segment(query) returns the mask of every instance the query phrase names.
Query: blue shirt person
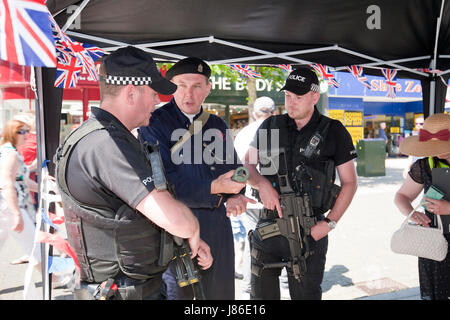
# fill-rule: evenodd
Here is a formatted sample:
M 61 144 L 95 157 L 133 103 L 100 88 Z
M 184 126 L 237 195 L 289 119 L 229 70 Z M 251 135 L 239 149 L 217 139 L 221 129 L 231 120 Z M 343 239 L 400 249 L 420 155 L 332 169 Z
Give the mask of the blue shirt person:
M 200 271 L 202 285 L 207 299 L 231 300 L 235 298 L 234 277 L 234 251 L 232 230 L 229 216 L 245 212 L 247 202 L 254 201 L 243 196 L 245 184 L 231 181 L 234 170 L 240 165 L 225 123 L 219 116 L 211 115 L 206 119 L 202 119 L 206 114 L 201 105 L 210 92 L 211 86 L 209 79 L 211 70 L 205 62 L 197 58 L 187 58 L 178 62 L 166 73 L 166 77 L 178 86 L 173 98 L 170 102 L 153 112 L 149 126 L 141 128 L 140 132 L 145 141 L 160 144 L 160 151 L 168 179 L 175 189 L 176 197 L 190 208 L 199 220 L 201 237 L 210 247 L 214 260 L 213 265 L 207 270 Z M 190 287 L 181 288 L 177 286 L 174 265 L 171 265 L 164 275 L 164 280 L 167 286 L 167 295 L 169 299 L 193 299 L 193 293 Z M 187 134 L 192 122 L 194 131 L 192 135 Z

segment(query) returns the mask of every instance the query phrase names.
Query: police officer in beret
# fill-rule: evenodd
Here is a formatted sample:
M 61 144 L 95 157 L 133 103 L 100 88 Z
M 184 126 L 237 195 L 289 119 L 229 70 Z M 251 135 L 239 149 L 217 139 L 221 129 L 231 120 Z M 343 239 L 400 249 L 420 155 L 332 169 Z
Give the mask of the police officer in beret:
M 161 234 L 162 229 L 176 236 L 187 239 L 193 253 L 201 267 L 208 268 L 212 263 L 208 245 L 201 240 L 198 220 L 186 206 L 172 197 L 168 191 L 155 189 L 154 174 L 141 145 L 131 132 L 134 128 L 147 125 L 156 104 L 160 102 L 158 93 L 172 94 L 177 86 L 161 76 L 150 54 L 134 47 L 127 47 L 116 50 L 104 59 L 100 68 L 100 88 L 101 102 L 99 108 L 91 108 L 92 116 L 70 135 L 59 149 L 56 157 L 57 167 L 57 181 L 61 192 L 69 243 L 74 249 L 81 268 L 81 283 L 75 289 L 75 299 L 124 299 L 161 299 L 162 276 L 167 267 L 159 261 Z
M 246 154 L 244 162 L 250 173 L 249 183 L 254 187 L 265 208 L 261 213 L 256 229 L 251 233 L 252 267 L 252 299 L 280 299 L 279 276 L 283 267 L 287 267 L 290 296 L 294 300 L 306 299 L 311 300 L 322 299 L 321 283 L 323 279 L 328 243 L 328 233 L 334 229 L 350 204 L 357 188 L 357 180 L 353 160 L 357 155 L 349 133 L 340 122 L 321 115 L 315 106 L 320 97 L 318 79 L 314 71 L 305 67 L 297 69 L 290 73 L 284 85 L 286 114 L 272 116 L 264 121 L 259 128 Z M 336 169 L 339 176 L 340 186 L 334 183 Z M 260 172 L 256 169 L 259 164 Z
M 247 202 L 254 201 L 244 196 L 245 183 L 235 182 L 231 178 L 238 165 L 238 159 L 225 123 L 220 117 L 205 112 L 202 107 L 203 102 L 210 92 L 211 86 L 209 79 L 212 69 L 202 60 L 194 57 L 190 57 L 179 61 L 168 70 L 164 76 L 178 86 L 170 102 L 157 109 L 152 115 L 149 126 L 141 129 L 142 137 L 153 143 L 159 142 L 161 154 L 169 180 L 174 186 L 176 197 L 191 209 L 199 221 L 201 238 L 207 242 L 210 247 L 214 262 L 211 268 L 200 273 L 206 299 L 218 299 L 229 300 L 235 298 L 234 275 L 234 243 L 229 216 L 245 212 Z M 174 265 L 172 264 L 164 275 L 169 299 L 193 299 L 191 288 L 179 288 L 176 282 Z

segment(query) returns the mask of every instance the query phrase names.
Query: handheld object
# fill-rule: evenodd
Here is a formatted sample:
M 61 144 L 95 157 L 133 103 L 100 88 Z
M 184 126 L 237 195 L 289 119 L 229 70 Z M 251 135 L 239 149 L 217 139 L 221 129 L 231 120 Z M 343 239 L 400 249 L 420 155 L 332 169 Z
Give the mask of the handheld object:
M 249 172 L 247 168 L 243 167 L 238 167 L 235 171 L 231 179 L 234 181 L 243 183 L 247 181 L 249 177 Z
M 444 197 L 444 193 L 439 189 L 435 186 L 432 185 L 425 194 L 424 196 L 435 200 L 440 200 Z M 427 202 L 425 199 L 422 199 L 421 204 L 426 210 L 427 208 L 426 206 Z

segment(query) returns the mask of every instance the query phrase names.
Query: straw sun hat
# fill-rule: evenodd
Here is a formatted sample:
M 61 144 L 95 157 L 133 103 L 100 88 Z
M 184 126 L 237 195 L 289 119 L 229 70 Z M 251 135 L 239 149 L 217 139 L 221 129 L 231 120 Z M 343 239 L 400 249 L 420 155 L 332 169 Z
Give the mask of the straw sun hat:
M 436 156 L 448 153 L 450 152 L 450 114 L 437 113 L 439 114 L 434 114 L 428 117 L 424 122 L 423 128 L 419 132 L 419 136 L 411 136 L 404 139 L 400 145 L 400 152 L 404 154 L 415 156 Z

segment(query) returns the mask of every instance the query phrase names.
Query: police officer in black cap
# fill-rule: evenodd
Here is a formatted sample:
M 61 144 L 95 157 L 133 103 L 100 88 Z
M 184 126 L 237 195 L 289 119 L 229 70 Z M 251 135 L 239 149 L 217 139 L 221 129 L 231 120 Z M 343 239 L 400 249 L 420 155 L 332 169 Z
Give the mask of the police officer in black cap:
M 202 59 L 190 57 L 179 61 L 167 71 L 165 77 L 177 85 L 177 89 L 170 102 L 159 108 L 153 113 L 149 126 L 141 129 L 142 136 L 148 141 L 160 144 L 161 155 L 170 181 L 174 186 L 176 197 L 190 208 L 199 220 L 201 231 L 201 236 L 210 246 L 214 261 L 212 267 L 200 274 L 206 300 L 231 300 L 235 298 L 234 275 L 234 243 L 229 216 L 245 213 L 247 203 L 252 200 L 244 196 L 244 183 L 236 182 L 231 179 L 239 162 L 226 124 L 220 117 L 208 113 L 202 108 L 202 104 L 210 92 L 211 86 L 209 79 L 212 70 Z M 170 299 L 193 299 L 192 290 L 188 288 L 178 288 L 173 263 L 164 275 Z
M 314 71 L 308 68 L 299 68 L 290 73 L 284 85 L 286 114 L 273 116 L 265 120 L 261 125 L 245 157 L 245 165 L 250 171 L 249 183 L 254 187 L 265 208 L 262 212 L 256 229 L 250 236 L 252 255 L 252 299 L 280 299 L 279 276 L 283 267 L 287 267 L 290 296 L 294 300 L 306 299 L 311 300 L 321 299 L 322 294 L 321 287 L 324 272 L 328 242 L 327 234 L 334 229 L 351 202 L 357 187 L 357 181 L 353 160 L 357 155 L 349 133 L 340 122 L 321 115 L 315 106 L 320 97 L 318 79 Z M 340 186 L 334 184 L 336 168 L 339 176 Z M 256 169 L 259 164 L 260 172 Z
M 159 259 L 162 228 L 176 236 L 187 239 L 194 256 L 198 256 L 199 265 L 207 269 L 212 263 L 209 247 L 200 238 L 198 221 L 189 209 L 166 191 L 155 189 L 155 175 L 141 145 L 131 132 L 134 128 L 147 125 L 156 104 L 160 102 L 158 93 L 172 94 L 177 86 L 161 76 L 150 54 L 134 47 L 125 47 L 117 50 L 104 59 L 100 68 L 100 89 L 101 101 L 100 108 L 91 108 L 92 116 L 67 138 L 56 154 L 57 170 L 57 181 L 61 192 L 69 243 L 74 249 L 81 268 L 81 283 L 75 289 L 75 299 L 162 299 L 162 275 L 168 266 Z

